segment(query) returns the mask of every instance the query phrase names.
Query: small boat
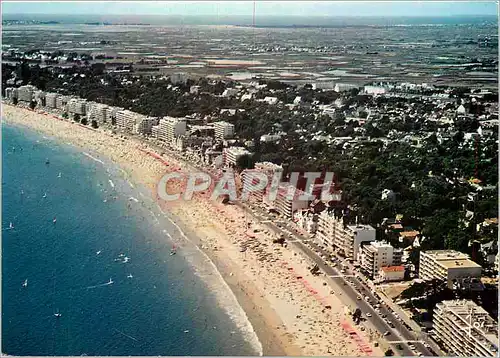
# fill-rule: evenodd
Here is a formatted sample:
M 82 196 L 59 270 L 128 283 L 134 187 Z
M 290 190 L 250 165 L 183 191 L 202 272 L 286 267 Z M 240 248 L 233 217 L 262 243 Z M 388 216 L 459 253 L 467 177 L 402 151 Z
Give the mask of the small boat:
M 14 229 L 14 226 L 12 222 L 10 222 L 9 227 L 9 229 Z
M 47 197 L 47 193 L 44 193 L 43 198 L 46 198 Z
M 55 314 L 54 312 L 54 316 L 58 318 L 62 316 L 61 312 L 60 314 L 58 310 Z
M 133 276 L 134 275 L 130 274 L 126 277 L 129 278 L 133 278 Z
M 56 217 L 54 217 L 53 222 L 55 224 L 57 220 Z
M 171 250 L 170 255 L 171 256 L 172 256 L 176 254 L 176 247 L 174 244 Z
M 60 172 L 59 171 L 58 178 L 61 178 L 62 173 Z
M 123 263 L 127 263 L 130 259 L 129 257 L 124 257 L 123 262 Z
M 113 284 L 114 283 L 112 279 L 110 278 L 107 284 Z
M 100 250 L 96 252 L 96 255 L 99 255 L 101 252 L 101 250 Z
M 20 194 L 23 195 L 24 195 L 24 190 L 21 190 Z
M 48 165 L 50 164 L 50 162 L 48 158 L 47 157 L 45 164 Z
M 28 279 L 26 279 L 22 285 L 23 287 L 27 287 L 28 285 Z

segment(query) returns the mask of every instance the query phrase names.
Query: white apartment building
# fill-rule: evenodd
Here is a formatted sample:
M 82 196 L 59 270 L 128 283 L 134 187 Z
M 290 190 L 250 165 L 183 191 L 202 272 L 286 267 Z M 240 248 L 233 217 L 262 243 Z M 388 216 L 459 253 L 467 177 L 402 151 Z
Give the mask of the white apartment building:
M 86 111 L 88 119 L 97 121 L 99 124 L 107 122 L 107 113 L 110 109 L 110 107 L 104 104 L 93 102 L 87 102 L 87 106 Z
M 449 300 L 437 304 L 434 310 L 433 321 L 433 328 L 438 340 L 442 342 L 450 355 L 464 357 L 468 356 L 485 357 L 498 357 L 498 324 L 483 308 L 477 305 L 472 300 Z
M 303 229 L 310 234 L 316 234 L 318 227 L 318 214 L 313 213 L 306 210 L 298 211 L 294 212 L 294 221 L 298 227 Z
M 18 99 L 19 101 L 30 102 L 33 100 L 35 91 L 37 90 L 37 88 L 31 85 L 26 85 L 18 88 Z
M 117 107 L 110 107 L 106 112 L 106 122 L 113 124 L 116 124 L 116 116 L 119 111 L 123 110 L 123 108 Z
M 316 240 L 322 245 L 332 250 L 334 249 L 335 238 L 339 236 L 342 231 L 343 233 L 344 227 L 343 220 L 342 216 L 336 217 L 334 211 L 323 210 L 318 216 L 318 226 L 316 234 Z
M 234 134 L 234 125 L 230 123 L 224 121 L 214 122 L 214 126 L 215 138 L 217 140 L 221 140 L 229 138 L 232 138 Z
M 127 110 L 120 110 L 116 112 L 116 125 L 128 131 L 129 132 L 133 132 L 136 124 L 141 120 L 146 118 L 146 116 Z
M 345 257 L 352 260 L 356 260 L 358 256 L 358 252 L 360 247 L 361 242 L 374 241 L 376 236 L 376 232 L 374 228 L 369 225 L 349 225 L 334 239 L 334 244 L 338 249 L 343 251 Z
M 364 92 L 367 94 L 377 95 L 386 93 L 386 88 L 381 86 L 374 86 L 366 85 L 368 86 L 364 86 Z
M 185 118 L 181 118 L 169 117 L 168 116 L 161 119 L 160 120 L 158 132 L 158 139 L 166 142 L 170 145 L 174 145 L 174 139 L 179 136 L 186 134 L 186 122 Z
M 46 103 L 46 107 L 52 108 L 56 108 L 56 99 L 58 95 L 57 93 L 46 93 L 45 100 L 46 100 L 45 105 Z
M 453 288 L 453 280 L 461 278 L 480 278 L 481 276 L 482 267 L 470 259 L 469 256 L 463 253 L 452 250 L 433 250 L 429 251 L 420 251 L 419 268 L 419 279 L 426 280 L 438 279 L 446 281 L 449 288 Z
M 250 170 L 246 170 L 242 173 L 243 183 L 243 190 L 250 192 L 250 197 L 258 202 L 262 202 L 264 198 L 264 194 L 266 193 L 266 189 L 261 190 L 257 191 L 250 191 L 249 186 L 253 184 L 255 185 L 258 181 L 257 176 L 253 173 L 257 172 L 262 173 L 266 175 L 268 180 L 266 187 L 270 186 L 272 181 L 275 174 L 279 173 L 279 179 L 278 183 L 281 182 L 281 178 L 283 170 L 283 166 L 268 162 L 258 162 L 254 164 L 254 169 Z
M 284 216 L 288 218 L 292 218 L 294 213 L 298 210 L 307 209 L 309 206 L 309 200 L 303 200 L 299 197 L 305 193 L 297 189 L 293 185 L 282 183 L 277 190 L 276 197 L 274 201 L 267 195 L 264 198 L 264 203 L 273 208 L 279 213 Z M 295 194 L 289 198 L 288 193 L 291 192 Z
M 85 115 L 86 111 L 86 100 L 85 100 L 78 98 L 73 98 L 69 100 L 67 104 L 67 108 L 68 112 L 74 114 Z
M 252 153 L 242 147 L 227 147 L 229 148 L 224 148 L 223 153 L 223 161 L 224 165 L 228 166 L 230 165 L 235 166 L 239 158 L 245 155 L 252 155 Z
M 319 81 L 312 84 L 312 89 L 316 90 L 333 90 L 335 87 L 335 83 L 332 81 Z
M 394 249 L 392 245 L 383 241 L 379 242 L 377 241 L 373 241 L 366 244 L 362 244 L 359 251 L 357 260 L 360 262 L 361 268 L 367 272 L 371 278 L 377 278 L 379 271 L 382 267 L 392 266 L 394 263 L 395 265 L 393 255 Z
M 147 135 L 151 134 L 153 125 L 155 121 L 154 118 L 148 117 L 144 118 L 140 118 L 136 124 L 135 125 L 134 132 L 140 134 Z
M 160 132 L 159 129 L 159 125 L 153 125 L 151 129 L 151 136 L 154 138 L 158 139 L 159 133 Z
M 38 106 L 43 106 L 44 102 L 45 102 L 45 98 L 46 94 L 45 92 L 40 90 L 36 90 L 34 93 L 34 99 L 36 102 Z
M 349 91 L 352 89 L 358 88 L 358 85 L 345 83 L 336 83 L 334 90 L 336 92 L 344 92 Z
M 10 100 L 13 101 L 15 97 L 17 100 L 18 96 L 18 90 L 17 88 L 9 87 L 5 89 L 5 97 Z
M 60 110 L 65 111 L 67 110 L 67 104 L 69 100 L 68 96 L 58 95 L 56 97 L 56 108 Z

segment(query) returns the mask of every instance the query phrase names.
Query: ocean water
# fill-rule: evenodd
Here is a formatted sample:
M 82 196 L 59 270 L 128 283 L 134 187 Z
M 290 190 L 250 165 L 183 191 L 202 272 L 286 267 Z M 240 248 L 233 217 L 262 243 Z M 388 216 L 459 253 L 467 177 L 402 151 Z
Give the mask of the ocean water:
M 20 127 L 2 125 L 2 352 L 11 355 L 259 355 L 261 349 L 257 339 L 243 312 L 209 260 L 199 252 L 147 197 L 147 191 L 129 182 L 124 172 L 101 157 L 80 150 Z M 177 250 L 177 255 L 169 255 L 174 244 Z

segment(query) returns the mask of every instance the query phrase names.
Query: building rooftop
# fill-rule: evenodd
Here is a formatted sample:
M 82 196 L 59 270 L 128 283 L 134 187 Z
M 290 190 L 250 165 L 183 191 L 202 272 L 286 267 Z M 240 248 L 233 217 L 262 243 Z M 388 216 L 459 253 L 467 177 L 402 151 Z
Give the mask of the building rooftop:
M 458 268 L 460 267 L 465 268 L 481 268 L 481 266 L 475 262 L 471 260 L 468 255 L 457 251 L 451 250 L 431 250 L 429 251 L 424 251 L 423 253 L 431 257 L 435 260 L 441 265 L 449 269 Z
M 352 231 L 354 232 L 359 231 L 367 230 L 368 231 L 375 230 L 372 226 L 368 225 L 360 224 L 356 225 L 348 225 L 347 228 Z
M 418 231 L 413 230 L 411 231 L 406 231 L 400 232 L 400 236 L 402 237 L 409 238 L 413 238 L 420 234 L 420 232 Z
M 460 268 L 472 268 L 476 267 L 477 268 L 481 268 L 481 266 L 473 261 L 469 259 L 461 259 L 455 260 L 451 259 L 453 260 L 439 260 L 439 264 L 449 269 Z

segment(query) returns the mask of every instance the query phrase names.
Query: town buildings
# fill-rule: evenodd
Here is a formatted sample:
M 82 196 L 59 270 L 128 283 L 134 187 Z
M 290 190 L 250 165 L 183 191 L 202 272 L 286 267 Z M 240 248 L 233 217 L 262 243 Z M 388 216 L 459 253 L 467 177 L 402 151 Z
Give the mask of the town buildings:
M 434 310 L 433 323 L 433 329 L 438 340 L 441 341 L 451 355 L 458 356 L 494 357 L 498 356 L 498 326 L 496 321 L 481 307 L 477 305 L 471 300 L 451 300 L 442 302 L 437 304 Z
M 100 103 L 92 102 L 87 102 L 87 104 L 86 113 L 89 121 L 95 120 L 98 124 L 106 123 L 107 121 L 107 114 L 109 110 L 110 112 L 110 107 L 106 105 Z
M 67 106 L 67 111 L 72 114 L 77 114 L 81 116 L 85 115 L 86 111 L 86 100 L 83 100 L 79 98 L 72 98 L 68 101 Z
M 215 139 L 218 140 L 222 140 L 230 138 L 232 138 L 234 134 L 234 125 L 230 123 L 224 121 L 214 122 Z
M 403 253 L 403 251 L 399 249 L 395 249 L 392 245 L 386 242 L 371 241 L 371 242 L 361 245 L 358 255 L 358 260 L 361 264 L 361 268 L 372 278 L 376 278 L 378 275 L 381 268 L 391 266 L 397 266 L 401 264 L 401 260 Z
M 288 184 L 283 183 L 279 185 L 276 191 L 275 198 L 273 194 L 269 195 L 269 192 L 274 190 L 271 186 L 267 190 L 267 194 L 264 198 L 264 202 L 269 206 L 288 219 L 292 218 L 295 211 L 304 209 L 308 208 L 309 204 L 309 200 L 305 200 L 300 197 L 305 193 Z
M 420 251 L 419 270 L 419 278 L 425 280 L 439 279 L 445 281 L 450 289 L 451 287 L 452 289 L 454 280 L 462 278 L 477 278 L 481 276 L 482 267 L 473 261 L 469 259 L 469 256 L 463 253 L 452 250 L 434 250 L 430 251 Z
M 56 103 L 57 93 L 53 93 L 49 92 L 47 94 L 46 92 L 45 101 L 46 107 L 52 108 L 56 108 Z
M 31 85 L 26 85 L 18 88 L 18 99 L 19 101 L 30 102 L 32 101 L 34 97 L 34 93 L 37 89 L 37 88 Z
M 335 213 L 333 210 L 323 210 L 318 216 L 318 225 L 316 233 L 316 239 L 319 244 L 323 245 L 332 250 L 336 241 L 335 238 L 339 236 L 342 231 L 344 230 L 344 226 L 342 214 Z
M 357 258 L 361 242 L 370 241 L 374 241 L 376 234 L 375 230 L 372 226 L 368 225 L 350 225 L 346 226 L 344 230 L 336 238 L 334 242 L 334 246 L 336 246 L 339 251 L 343 253 L 345 257 L 351 260 L 356 260 Z
M 229 166 L 236 166 L 237 162 L 239 158 L 245 155 L 252 155 L 252 153 L 242 147 L 227 147 L 229 148 L 224 148 L 223 153 L 223 161 L 224 165 Z
M 166 142 L 172 146 L 174 138 L 186 134 L 186 122 L 185 118 L 167 117 L 162 118 L 159 122 L 158 133 L 158 139 L 162 140 Z
M 138 122 L 146 118 L 146 116 L 127 110 L 118 110 L 116 113 L 116 125 L 130 132 L 132 132 Z
M 318 216 L 318 226 L 316 234 L 316 240 L 321 244 L 332 250 L 336 250 L 350 260 L 357 260 L 361 242 L 375 241 L 375 229 L 368 225 L 345 225 L 342 214 L 327 210 L 323 210 Z

